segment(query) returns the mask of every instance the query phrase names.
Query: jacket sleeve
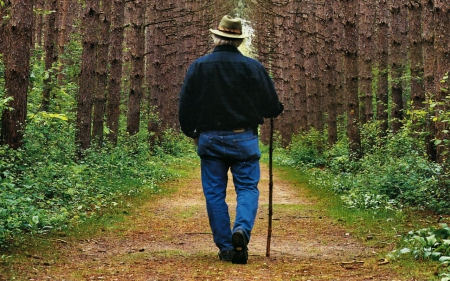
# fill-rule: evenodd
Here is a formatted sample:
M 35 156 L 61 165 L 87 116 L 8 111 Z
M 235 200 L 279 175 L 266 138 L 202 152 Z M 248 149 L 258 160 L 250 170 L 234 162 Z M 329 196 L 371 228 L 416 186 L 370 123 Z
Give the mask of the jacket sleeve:
M 274 118 L 278 116 L 282 113 L 284 109 L 284 105 L 280 102 L 277 94 L 275 89 L 273 81 L 264 67 L 261 64 L 259 71 L 258 79 L 260 83 L 256 83 L 260 86 L 259 87 L 258 91 L 260 95 L 260 112 L 264 118 Z
M 197 109 L 199 104 L 197 100 L 195 87 L 196 83 L 195 78 L 195 69 L 194 65 L 191 65 L 188 70 L 186 75 L 180 92 L 179 103 L 179 120 L 182 132 L 187 136 L 193 138 L 198 137 L 198 133 L 196 130 L 198 115 L 199 110 Z

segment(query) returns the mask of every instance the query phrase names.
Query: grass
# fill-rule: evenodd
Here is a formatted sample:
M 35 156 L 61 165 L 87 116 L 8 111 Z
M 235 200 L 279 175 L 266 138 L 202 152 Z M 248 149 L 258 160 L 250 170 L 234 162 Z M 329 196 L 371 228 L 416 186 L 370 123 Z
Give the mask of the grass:
M 398 245 L 400 235 L 425 224 L 433 224 L 433 219 L 425 214 L 421 214 L 404 212 L 400 213 L 391 211 L 379 212 L 349 209 L 342 205 L 339 197 L 328 191 L 309 187 L 307 175 L 289 167 L 280 167 L 276 166 L 276 174 L 281 178 L 290 181 L 300 188 L 305 199 L 313 204 L 282 205 L 278 204 L 274 205 L 275 210 L 284 210 L 294 214 L 306 208 L 319 210 L 349 232 L 363 243 L 376 249 L 378 256 L 378 260 L 382 260 L 386 254 Z M 0 259 L 0 268 L 12 268 L 8 276 L 20 276 L 21 271 L 29 271 L 34 262 L 47 261 L 51 262 L 66 258 L 57 256 L 58 251 L 54 251 L 54 247 L 71 247 L 75 250 L 80 250 L 79 244 L 85 239 L 92 240 L 110 233 L 120 236 L 121 232 L 138 231 L 140 226 L 135 224 L 140 213 L 134 213 L 145 205 L 155 202 L 163 196 L 169 196 L 187 183 L 177 179 L 173 179 L 165 183 L 161 183 L 159 194 L 149 190 L 141 193 L 137 196 L 123 198 L 123 202 L 119 207 L 108 211 L 99 216 L 93 217 L 69 231 L 38 237 L 29 241 L 28 245 L 17 249 L 7 257 Z M 409 280 L 431 280 L 437 264 L 409 259 L 389 262 L 385 266 L 400 274 Z M 186 255 L 183 251 L 163 250 L 155 256 L 149 256 L 150 253 L 137 251 L 126 255 L 120 255 L 128 270 L 133 273 L 135 263 L 157 263 L 156 259 L 163 257 L 168 258 L 170 262 L 177 262 L 179 255 Z M 209 253 L 198 253 L 191 259 L 197 261 L 195 266 L 199 267 L 199 277 L 218 277 L 223 271 L 236 269 L 230 264 L 220 264 L 220 267 L 211 267 L 211 258 Z M 198 169 L 198 161 L 190 159 L 189 162 L 180 162 L 173 168 L 179 175 L 184 177 L 192 174 L 194 170 Z M 73 275 L 74 279 L 84 279 L 95 273 L 90 271 L 91 266 L 80 265 L 81 270 Z M 197 209 L 189 206 L 180 210 L 179 218 L 191 218 L 195 213 Z M 245 271 L 268 269 L 266 263 L 256 262 L 245 267 Z M 110 268 L 106 267 L 94 270 L 96 274 L 107 274 Z M 289 268 L 283 269 L 282 264 L 277 264 L 276 272 L 283 272 L 295 269 Z M 378 261 L 376 259 L 367 260 L 366 265 L 370 267 Z M 290 280 L 281 275 L 275 280 Z M 91 262 L 98 265 L 102 262 L 97 260 Z M 162 266 L 161 271 L 167 270 L 167 265 Z M 63 271 L 64 267 L 57 269 Z M 132 216 L 137 216 L 135 221 Z
M 400 243 L 400 238 L 410 230 L 426 227 L 433 224 L 436 225 L 436 221 L 431 214 L 418 213 L 406 210 L 400 211 L 396 211 L 388 210 L 382 211 L 350 209 L 343 204 L 339 196 L 328 190 L 314 188 L 308 185 L 308 175 L 291 167 L 284 166 L 275 168 L 280 178 L 294 182 L 301 188 L 307 198 L 316 202 L 313 206 L 307 206 L 310 208 L 316 208 L 323 211 L 329 217 L 346 229 L 351 232 L 353 236 L 366 245 L 371 247 L 377 249 L 378 261 L 383 262 L 388 253 L 398 247 Z M 401 260 L 389 261 L 387 265 L 403 276 L 407 277 L 420 278 L 412 280 L 433 280 L 435 272 L 437 268 L 437 264 L 429 261 L 418 261 L 411 258 Z
M 81 241 L 88 239 L 95 239 L 109 232 L 119 236 L 125 232 L 135 230 L 136 226 L 133 219 L 130 218 L 142 205 L 154 202 L 163 196 L 168 196 L 176 192 L 180 184 L 179 180 L 176 178 L 168 181 L 159 183 L 159 188 L 157 193 L 154 189 L 144 189 L 138 194 L 127 196 L 123 196 L 119 205 L 109 209 L 105 209 L 100 213 L 90 217 L 78 224 L 74 225 L 69 229 L 64 231 L 53 232 L 43 235 L 37 235 L 28 238 L 26 243 L 21 243 L 17 246 L 0 253 L 0 281 L 2 277 L 1 273 L 8 274 L 12 280 L 21 275 L 21 268 L 32 268 L 32 263 L 40 260 L 53 261 L 59 260 L 58 251 L 54 251 L 55 247 L 63 247 L 75 245 Z M 169 169 L 180 177 L 186 177 L 196 169 L 197 164 L 191 158 L 185 161 L 181 161 Z M 192 215 L 195 210 L 189 210 L 185 215 Z

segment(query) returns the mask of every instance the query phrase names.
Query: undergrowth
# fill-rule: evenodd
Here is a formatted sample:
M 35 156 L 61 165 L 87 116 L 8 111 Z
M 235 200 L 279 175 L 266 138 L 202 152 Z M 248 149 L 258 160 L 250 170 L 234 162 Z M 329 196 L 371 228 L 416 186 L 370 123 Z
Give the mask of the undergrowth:
M 429 160 L 425 154 L 424 138 L 413 130 L 413 126 L 406 124 L 397 134 L 389 133 L 381 137 L 377 123 L 368 123 L 360 128 L 361 136 L 362 157 L 358 159 L 349 151 L 348 139 L 346 135 L 341 135 L 336 143 L 332 146 L 328 146 L 326 133 L 315 131 L 305 132 L 293 137 L 292 141 L 286 149 L 277 148 L 274 161 L 278 164 L 294 167 L 308 174 L 309 183 L 314 189 L 327 190 L 337 195 L 346 208 L 356 210 L 368 210 L 376 214 L 391 212 L 399 214 L 405 209 L 421 212 L 425 211 L 443 215 L 450 213 L 450 202 L 448 181 L 449 175 L 442 166 Z M 450 240 L 443 236 L 439 241 L 437 233 L 443 234 L 448 227 L 415 231 L 414 230 L 403 238 L 400 244 L 411 243 L 402 250 L 395 251 L 400 259 L 399 253 L 416 253 L 413 258 L 422 258 L 426 257 L 441 263 L 439 274 L 443 280 L 449 280 L 448 257 L 448 245 Z M 419 242 L 428 241 L 424 234 L 437 238 L 428 244 Z
M 64 120 L 57 118 L 51 118 L 44 124 L 29 124 L 27 131 L 27 140 L 22 150 L 12 150 L 0 146 L 0 180 L 0 245 L 3 248 L 21 244 L 27 237 L 56 230 L 64 230 L 90 217 L 100 215 L 108 209 L 123 206 L 125 197 L 138 195 L 144 190 L 159 192 L 158 183 L 178 176 L 171 167 L 181 160 L 177 155 L 194 153 L 193 146 L 190 141 L 180 135 L 169 132 L 164 133 L 155 149 L 150 149 L 144 133 L 131 137 L 124 136 L 115 147 L 107 145 L 101 148 L 94 148 L 87 151 L 83 159 L 76 161 L 74 142 L 69 140 L 73 134 L 73 128 Z M 38 130 L 35 126 L 46 127 Z M 47 130 L 49 135 L 41 134 Z
M 181 159 L 180 155 L 188 156 L 193 154 L 194 148 L 190 140 L 171 129 L 163 132 L 154 146 L 150 147 L 148 140 L 148 132 L 141 132 L 134 136 L 130 136 L 125 133 L 125 117 L 121 117 L 118 143 L 114 146 L 107 143 L 84 151 L 84 157 L 79 160 L 75 144 L 76 100 L 82 48 L 79 38 L 72 38 L 62 56 L 67 63 L 60 70 L 58 66 L 45 70 L 42 47 L 34 49 L 31 65 L 30 86 L 27 105 L 27 125 L 24 134 L 24 147 L 16 151 L 0 146 L 0 250 L 21 245 L 23 241 L 35 235 L 43 235 L 49 232 L 68 229 L 89 218 L 100 216 L 109 209 L 122 207 L 128 196 L 138 196 L 142 191 L 159 192 L 158 182 L 164 181 L 177 176 L 177 172 L 173 168 Z M 51 98 L 48 112 L 42 111 L 41 107 L 44 79 L 51 77 Z M 0 110 L 7 110 L 9 99 L 4 97 L 4 79 L 0 76 Z M 141 127 L 145 128 L 148 116 L 143 112 Z M 0 56 L 0 74 L 4 71 Z M 62 75 L 63 81 L 56 80 L 57 75 Z

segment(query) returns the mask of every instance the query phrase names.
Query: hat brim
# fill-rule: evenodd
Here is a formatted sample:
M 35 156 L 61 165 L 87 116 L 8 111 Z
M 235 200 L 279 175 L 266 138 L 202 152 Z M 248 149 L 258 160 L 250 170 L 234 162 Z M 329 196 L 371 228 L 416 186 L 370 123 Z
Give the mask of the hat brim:
M 210 29 L 210 33 L 211 32 L 214 34 L 224 37 L 238 39 L 246 38 L 250 36 L 249 34 L 236 34 L 226 33 L 218 30 L 212 29 Z

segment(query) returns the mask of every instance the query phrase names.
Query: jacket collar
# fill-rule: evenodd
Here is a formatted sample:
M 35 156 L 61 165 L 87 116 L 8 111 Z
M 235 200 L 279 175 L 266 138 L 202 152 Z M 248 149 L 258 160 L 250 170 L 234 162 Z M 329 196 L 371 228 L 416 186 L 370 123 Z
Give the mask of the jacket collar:
M 241 52 L 236 47 L 229 45 L 219 45 L 214 48 L 213 52 L 218 52 L 225 51 L 239 53 Z

